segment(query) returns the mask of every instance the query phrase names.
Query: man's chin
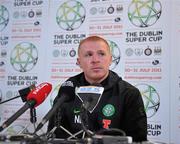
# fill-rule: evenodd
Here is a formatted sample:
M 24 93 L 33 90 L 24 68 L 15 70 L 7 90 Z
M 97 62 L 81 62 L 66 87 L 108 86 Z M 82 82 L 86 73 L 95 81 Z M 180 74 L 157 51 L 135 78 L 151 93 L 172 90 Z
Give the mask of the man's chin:
M 102 69 L 94 69 L 93 68 L 92 73 L 98 74 L 101 74 L 103 72 Z
M 97 74 L 93 74 L 92 77 L 94 79 L 100 80 L 101 79 L 105 76 L 104 75 L 100 73 L 95 73 Z

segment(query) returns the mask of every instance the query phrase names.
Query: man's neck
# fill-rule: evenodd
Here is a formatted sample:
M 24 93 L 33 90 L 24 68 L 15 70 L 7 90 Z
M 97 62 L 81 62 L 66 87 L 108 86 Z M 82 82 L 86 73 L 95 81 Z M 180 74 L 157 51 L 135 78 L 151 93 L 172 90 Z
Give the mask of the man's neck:
M 107 75 L 100 79 L 95 79 L 91 80 L 93 79 L 87 79 L 89 78 L 85 77 L 86 81 L 91 84 L 99 84 L 107 78 L 109 74 L 109 72 L 106 74 Z

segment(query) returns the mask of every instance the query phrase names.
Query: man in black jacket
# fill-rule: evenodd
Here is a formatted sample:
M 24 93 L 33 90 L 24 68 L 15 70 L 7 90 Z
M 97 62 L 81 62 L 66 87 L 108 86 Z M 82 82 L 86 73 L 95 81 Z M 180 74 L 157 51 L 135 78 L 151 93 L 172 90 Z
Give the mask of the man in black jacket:
M 103 93 L 100 100 L 99 100 L 98 104 L 92 112 L 87 112 L 88 120 L 86 124 L 86 128 L 91 132 L 95 133 L 104 130 L 108 130 L 115 128 L 125 132 L 126 135 L 132 137 L 134 141 L 138 141 L 138 142 L 147 140 L 147 119 L 141 95 L 138 89 L 133 86 L 127 82 L 123 80 L 114 72 L 109 70 L 109 67 L 112 61 L 112 57 L 109 46 L 106 40 L 98 36 L 91 36 L 81 41 L 78 50 L 78 54 L 77 63 L 83 71 L 83 72 L 75 76 L 69 78 L 61 87 L 57 96 L 54 102 L 64 93 L 71 96 L 73 100 L 69 102 L 63 104 L 61 107 L 49 122 L 48 131 L 49 131 L 56 126 L 55 134 L 57 138 L 66 138 L 70 135 L 64 130 L 64 128 L 70 132 L 70 133 L 74 134 L 82 130 L 82 120 L 80 116 L 81 111 L 82 107 L 82 102 L 74 92 L 70 91 L 65 92 L 65 87 L 63 86 L 68 86 L 75 90 L 75 88 L 83 86 L 88 86 L 94 84 L 100 84 L 104 89 Z M 77 137 L 81 137 L 78 134 Z

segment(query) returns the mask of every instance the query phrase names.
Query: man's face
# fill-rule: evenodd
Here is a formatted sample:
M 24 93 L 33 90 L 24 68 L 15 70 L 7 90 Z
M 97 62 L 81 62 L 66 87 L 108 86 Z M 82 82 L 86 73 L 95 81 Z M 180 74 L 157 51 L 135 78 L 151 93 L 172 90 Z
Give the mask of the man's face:
M 81 46 L 79 52 L 79 56 L 77 60 L 77 61 L 81 68 L 84 72 L 86 80 L 91 83 L 96 83 L 100 82 L 106 78 L 109 72 L 109 67 L 112 61 L 112 57 L 109 49 L 107 45 L 102 41 L 85 41 Z

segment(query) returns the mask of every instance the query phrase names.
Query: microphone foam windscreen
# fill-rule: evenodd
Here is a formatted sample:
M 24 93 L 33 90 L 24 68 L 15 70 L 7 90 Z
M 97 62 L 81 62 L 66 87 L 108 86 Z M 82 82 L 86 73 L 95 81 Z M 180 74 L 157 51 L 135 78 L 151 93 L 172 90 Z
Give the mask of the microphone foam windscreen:
M 21 89 L 18 91 L 23 102 L 26 102 L 27 101 L 27 97 L 30 92 L 35 88 L 35 84 L 30 85 L 29 87 Z
M 64 96 L 62 97 L 66 97 L 65 98 L 64 102 L 69 102 L 73 100 L 74 98 L 75 92 L 75 88 L 72 86 L 67 86 L 63 84 L 60 88 L 60 89 L 58 93 L 58 98 Z
M 35 100 L 36 102 L 35 107 L 42 103 L 46 98 L 51 91 L 52 89 L 52 85 L 49 83 L 45 82 L 43 83 L 42 83 L 39 85 L 28 94 L 27 99 L 28 100 Z
M 88 107 L 88 111 L 91 113 L 92 113 L 94 109 L 95 109 L 99 102 L 101 98 L 102 94 L 104 90 L 104 88 L 99 86 L 82 86 L 80 87 L 76 87 L 76 94 L 78 97 L 82 102 L 83 103 L 90 103 Z

